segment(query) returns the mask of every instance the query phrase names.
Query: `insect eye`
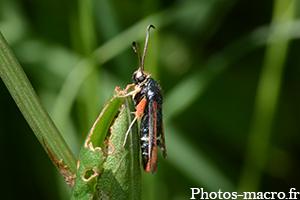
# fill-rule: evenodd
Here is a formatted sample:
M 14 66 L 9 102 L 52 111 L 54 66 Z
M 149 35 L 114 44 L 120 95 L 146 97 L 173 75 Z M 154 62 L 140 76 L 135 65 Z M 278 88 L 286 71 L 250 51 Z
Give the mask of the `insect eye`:
M 143 82 L 146 78 L 146 75 L 140 72 L 141 71 L 138 71 L 134 72 L 134 73 L 132 77 L 133 82 L 136 84 Z
M 143 82 L 145 79 L 145 75 L 142 75 L 136 78 L 140 81 L 138 82 Z

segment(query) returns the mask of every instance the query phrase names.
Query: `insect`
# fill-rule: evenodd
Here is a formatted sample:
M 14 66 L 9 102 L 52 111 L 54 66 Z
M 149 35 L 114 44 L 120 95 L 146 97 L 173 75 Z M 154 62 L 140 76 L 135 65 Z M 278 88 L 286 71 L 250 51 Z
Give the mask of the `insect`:
M 162 117 L 162 104 L 163 102 L 161 88 L 157 82 L 152 78 L 150 77 L 151 75 L 144 71 L 144 63 L 149 37 L 150 28 L 156 28 L 152 25 L 147 26 L 147 32 L 143 55 L 143 57 L 141 57 L 137 44 L 134 41 L 132 44 L 134 51 L 138 54 L 140 65 L 138 70 L 134 72 L 132 77 L 135 87 L 133 91 L 126 95 L 132 95 L 136 108 L 135 117 L 130 126 L 126 134 L 124 145 L 129 131 L 136 120 L 141 121 L 140 126 L 140 137 L 142 157 L 142 165 L 145 172 L 149 172 L 153 175 L 156 171 L 158 161 L 157 154 L 157 146 L 163 151 L 163 155 L 166 160 L 167 156 Z

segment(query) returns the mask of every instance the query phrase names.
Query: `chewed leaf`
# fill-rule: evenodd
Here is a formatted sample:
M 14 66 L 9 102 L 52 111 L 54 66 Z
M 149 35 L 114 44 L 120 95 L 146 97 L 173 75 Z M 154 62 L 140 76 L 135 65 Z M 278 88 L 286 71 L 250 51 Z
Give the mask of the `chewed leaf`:
M 118 116 L 111 127 L 111 134 L 107 141 L 104 142 L 105 146 L 105 150 L 108 155 L 104 164 L 104 169 L 102 173 L 98 178 L 98 182 L 97 189 L 101 198 L 116 199 L 141 199 L 141 175 L 139 157 L 139 140 L 136 123 L 132 128 L 127 138 L 126 144 L 127 145 L 123 146 L 126 133 L 128 128 L 134 117 L 135 116 L 131 113 L 134 109 L 132 100 L 129 96 L 124 102 L 122 106 L 121 110 Z
M 109 97 L 112 98 L 108 100 L 105 106 L 100 115 L 94 124 L 88 137 L 86 140 L 86 144 L 90 142 L 92 142 L 94 146 L 95 146 L 103 148 L 103 143 L 106 137 L 110 127 L 113 121 L 117 115 L 119 110 L 125 99 L 125 98 L 121 96 L 124 96 L 125 92 L 120 91 L 119 88 L 116 88 L 112 95 Z
M 102 173 L 103 169 L 103 164 L 106 159 L 103 149 L 104 145 L 103 143 L 106 137 L 110 127 L 114 120 L 121 106 L 125 99 L 124 94 L 117 88 L 106 104 L 100 115 L 97 119 L 92 128 L 86 139 L 84 144 L 81 150 L 79 159 L 77 167 L 78 167 L 76 178 L 74 185 L 72 189 L 72 199 L 93 199 L 93 197 L 98 195 L 96 188 L 98 177 Z
M 82 180 L 86 182 L 87 182 L 94 178 L 98 176 L 99 174 L 96 169 L 91 167 L 92 168 L 89 168 L 85 169 L 83 174 L 82 176 Z
M 97 182 L 98 176 L 102 173 L 103 169 L 103 162 L 104 164 L 106 158 L 104 156 L 102 151 L 100 147 L 93 148 L 93 146 L 91 142 L 90 145 L 86 148 L 87 147 L 82 148 L 80 155 L 80 158 L 78 162 L 78 168 L 79 166 L 77 173 L 75 183 L 72 189 L 72 198 L 70 199 L 80 199 L 85 200 L 92 199 L 95 193 Z

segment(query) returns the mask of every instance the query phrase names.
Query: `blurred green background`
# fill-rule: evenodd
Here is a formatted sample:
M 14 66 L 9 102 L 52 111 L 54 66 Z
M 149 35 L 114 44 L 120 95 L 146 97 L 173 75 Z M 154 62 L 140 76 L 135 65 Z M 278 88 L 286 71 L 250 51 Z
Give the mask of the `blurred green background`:
M 151 30 L 145 65 L 145 69 L 162 85 L 164 97 L 164 122 L 168 159 L 163 161 L 161 152 L 157 173 L 153 175 L 142 173 L 143 181 L 143 199 L 171 199 L 178 200 L 191 198 L 191 188 L 203 188 L 206 192 L 261 191 L 287 192 L 293 187 L 300 193 L 299 157 L 300 153 L 300 103 L 300 39 L 300 2 L 296 0 L 253 0 L 247 1 L 225 0 L 147 0 L 143 1 L 129 0 L 50 0 L 0 0 L 0 29 L 25 71 L 42 102 L 48 111 L 77 158 L 85 137 L 100 112 L 107 98 L 116 86 L 124 88 L 131 83 L 131 75 L 138 67 L 138 59 L 131 47 L 132 41 L 137 41 L 141 50 L 143 48 L 147 25 L 152 24 L 157 28 Z M 68 199 L 70 194 L 69 189 L 33 134 L 2 82 L 0 86 L 1 102 L 0 121 L 1 199 Z

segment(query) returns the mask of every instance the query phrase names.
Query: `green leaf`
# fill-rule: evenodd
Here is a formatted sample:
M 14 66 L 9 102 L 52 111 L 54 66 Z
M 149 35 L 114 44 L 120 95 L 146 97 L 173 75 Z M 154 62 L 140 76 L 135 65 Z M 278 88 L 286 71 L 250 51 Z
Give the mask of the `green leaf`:
M 118 95 L 113 94 L 109 99 L 105 107 L 94 124 L 84 144 L 80 153 L 79 164 L 76 181 L 72 190 L 72 199 L 91 199 L 95 198 L 108 199 L 139 199 L 141 196 L 141 176 L 139 162 L 139 140 L 137 134 L 137 128 L 135 125 L 130 132 L 125 147 L 123 147 L 124 138 L 128 128 L 133 118 L 131 112 L 134 108 L 131 98 L 120 97 L 120 92 L 116 90 Z
M 139 139 L 137 129 L 137 125 L 135 124 L 132 129 L 131 129 L 127 138 L 126 144 L 123 148 L 123 146 L 125 135 L 130 124 L 134 117 L 131 112 L 134 108 L 133 103 L 131 98 L 126 98 L 119 115 L 111 128 L 111 134 L 110 139 L 106 141 L 108 152 L 107 150 L 108 156 L 106 161 L 104 164 L 104 170 L 102 174 L 99 178 L 97 188 L 99 189 L 101 197 L 106 197 L 109 199 L 141 199 L 141 174 L 139 158 Z
M 103 168 L 103 164 L 106 158 L 103 153 L 103 143 L 106 136 L 109 128 L 117 113 L 125 98 L 117 97 L 116 93 L 116 89 L 109 98 L 109 99 L 105 106 L 100 115 L 95 122 L 90 132 L 87 137 L 83 146 L 81 150 L 80 155 L 78 162 L 78 170 L 76 175 L 76 179 L 74 185 L 72 189 L 72 199 L 91 199 L 94 195 L 96 191 L 97 180 L 98 176 L 102 173 Z

